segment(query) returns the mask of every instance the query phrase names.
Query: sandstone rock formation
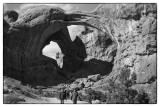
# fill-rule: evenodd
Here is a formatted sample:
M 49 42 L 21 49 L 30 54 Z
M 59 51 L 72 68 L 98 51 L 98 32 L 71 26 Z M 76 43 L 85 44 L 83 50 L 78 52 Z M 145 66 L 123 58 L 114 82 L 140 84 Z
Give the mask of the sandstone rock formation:
M 137 76 L 136 83 L 136 87 L 142 87 L 144 90 L 143 84 L 146 84 L 145 87 L 150 87 L 150 85 L 154 86 L 154 90 L 156 87 L 156 85 L 152 85 L 157 81 L 157 69 L 156 71 L 157 65 L 156 61 L 157 59 L 157 5 L 155 4 L 104 4 L 99 6 L 94 12 L 94 14 L 99 15 L 106 18 L 103 19 L 105 20 L 100 20 L 101 22 L 99 26 L 100 26 L 102 22 L 106 24 L 110 29 L 114 38 L 118 41 L 117 50 L 114 60 L 114 64 L 112 72 L 104 79 L 103 80 L 103 84 L 105 84 L 108 79 L 111 78 L 116 80 L 117 79 L 119 74 L 122 67 L 126 67 L 130 69 L 132 75 L 133 71 Z M 153 95 L 156 95 L 156 92 L 151 89 L 146 92 L 151 94 L 151 98 L 153 98 L 152 94 Z M 95 21 L 91 19 L 90 23 L 95 23 Z M 100 56 L 105 52 L 100 52 L 99 55 Z M 94 54 L 94 51 L 90 52 Z M 155 103 L 155 99 L 154 101 L 151 103 Z
M 80 25 L 84 25 L 93 27 L 95 27 L 85 22 L 89 17 L 95 17 L 97 16 L 88 15 L 81 13 L 77 12 L 66 14 L 63 9 L 47 6 L 32 6 L 21 10 L 19 14 L 13 11 L 4 12 L 4 75 L 19 79 L 26 83 L 34 84 L 34 85 L 38 84 L 49 85 L 57 84 L 65 80 L 66 75 L 64 73 L 68 72 L 72 72 L 79 67 L 86 56 L 85 48 L 81 40 L 77 38 L 74 42 L 71 41 L 67 27 L 69 25 L 76 24 Z M 64 58 L 63 70 L 58 67 L 56 61 L 43 55 L 42 54 L 42 49 L 51 41 L 57 42 L 61 49 L 63 54 L 65 55 Z
M 157 4 L 101 4 L 91 13 L 95 15 L 88 15 L 79 12 L 66 14 L 63 10 L 44 6 L 42 7 L 30 7 L 23 10 L 17 15 L 13 12 L 6 12 L 4 16 L 4 75 L 10 76 L 24 81 L 28 83 L 32 83 L 34 79 L 34 84 L 42 84 L 51 85 L 60 83 L 68 79 L 73 79 L 73 85 L 77 87 L 80 82 L 85 82 L 86 87 L 91 87 L 102 92 L 105 92 L 104 86 L 106 86 L 109 79 L 111 79 L 115 82 L 119 82 L 119 75 L 123 67 L 130 69 L 130 75 L 135 74 L 136 76 L 135 81 L 136 81 L 132 88 L 138 90 L 143 90 L 150 95 L 151 103 L 156 103 L 157 71 Z M 56 61 L 47 57 L 43 56 L 41 52 L 44 46 L 51 41 L 54 41 L 58 43 L 64 55 L 63 60 L 63 67 L 61 70 L 57 65 Z M 67 25 L 85 25 L 76 35 L 76 39 L 72 42 L 69 36 Z M 104 78 L 96 79 L 93 84 L 86 78 L 90 75 L 94 75 L 99 74 Z M 10 17 L 9 13 L 13 13 Z M 83 19 L 84 16 L 88 19 Z
M 56 60 L 59 67 L 62 68 L 63 66 L 63 57 L 64 57 L 63 53 L 58 52 L 57 54 L 56 52 Z
M 16 21 L 18 18 L 18 13 L 14 11 L 5 11 L 4 14 L 4 18 L 7 23 L 11 23 Z
M 116 42 L 115 44 L 113 40 L 112 40 L 107 32 L 106 33 L 102 32 L 103 30 L 103 26 L 102 28 L 97 27 L 100 29 L 96 29 L 91 28 L 83 26 L 79 26 L 81 27 L 75 27 L 75 31 L 77 31 L 78 32 L 74 34 L 79 37 L 84 44 L 82 45 L 85 45 L 86 56 L 85 60 L 80 68 L 75 71 L 77 73 L 73 74 L 72 75 L 76 78 L 87 78 L 89 74 L 90 75 L 100 74 L 103 75 L 108 75 L 112 70 L 114 58 L 116 54 L 117 48 Z M 90 24 L 94 25 L 98 22 L 90 22 L 95 19 L 91 19 L 88 23 L 92 23 Z M 102 24 L 103 23 L 99 21 L 98 24 Z M 99 20 L 98 18 L 97 20 Z

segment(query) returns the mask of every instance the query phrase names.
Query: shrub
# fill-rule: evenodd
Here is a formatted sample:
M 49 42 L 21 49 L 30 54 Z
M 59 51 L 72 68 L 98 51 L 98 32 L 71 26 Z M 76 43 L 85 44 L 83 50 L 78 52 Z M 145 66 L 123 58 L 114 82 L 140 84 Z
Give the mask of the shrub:
M 144 92 L 140 92 L 140 94 L 139 92 L 135 98 L 135 103 L 145 104 L 149 104 L 149 98 L 148 94 Z
M 85 92 L 87 94 L 93 94 L 94 93 L 94 89 L 93 91 L 90 87 L 89 89 L 86 89 Z
M 124 67 L 124 68 L 121 69 L 119 76 L 119 81 L 122 83 L 120 84 L 124 84 L 129 78 L 130 74 L 130 69 Z
M 139 103 L 144 104 L 149 103 L 149 99 L 148 94 L 143 91 L 143 92 L 138 93 L 138 91 L 131 88 L 132 85 L 136 83 L 132 82 L 136 80 L 136 74 L 132 74 L 130 79 L 129 80 L 130 74 L 130 70 L 126 68 L 122 68 L 122 70 L 119 75 L 118 77 L 119 81 L 119 83 L 115 83 L 112 79 L 108 80 L 108 84 L 106 88 L 107 89 L 106 92 L 107 92 L 106 99 L 106 103 L 123 104 L 127 103 L 128 105 L 128 103 L 132 104 L 135 103 Z
M 129 103 L 134 103 L 134 98 L 137 94 L 138 92 L 136 90 L 123 86 L 122 86 L 118 84 L 114 84 L 118 86 L 117 87 L 113 89 L 113 87 L 110 87 L 110 92 L 109 90 L 106 96 L 106 103 L 111 103 L 118 104 L 116 103 L 120 104 Z
M 7 89 L 3 89 L 3 94 L 10 94 L 9 90 Z
M 46 97 L 52 97 L 50 98 L 54 97 L 58 97 L 58 94 L 57 93 L 47 92 L 43 95 Z
M 81 100 L 86 101 L 88 102 L 91 97 L 91 100 L 99 100 L 101 102 L 106 102 L 106 97 L 104 93 L 103 95 L 103 93 L 99 91 L 95 91 L 90 88 L 88 89 L 84 92 L 88 95 L 83 95 L 80 93 L 79 93 Z
M 137 76 L 135 72 L 134 71 L 131 75 L 131 80 L 133 85 L 136 84 Z
M 19 102 L 24 102 L 26 101 L 22 98 L 17 97 L 19 96 L 13 95 L 8 96 L 4 97 L 4 103 L 7 104 L 15 104 Z

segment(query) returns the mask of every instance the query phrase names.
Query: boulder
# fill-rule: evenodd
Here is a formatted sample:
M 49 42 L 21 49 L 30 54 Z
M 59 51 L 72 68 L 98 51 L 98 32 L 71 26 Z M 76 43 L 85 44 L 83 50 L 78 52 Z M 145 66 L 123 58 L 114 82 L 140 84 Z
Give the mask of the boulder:
M 99 100 L 94 100 L 93 99 L 92 104 L 100 104 L 103 103 Z
M 101 85 L 103 80 L 99 80 L 95 82 L 94 85 L 95 86 Z
M 135 64 L 137 65 L 138 68 L 138 64 L 140 66 L 138 70 L 137 68 L 138 73 L 137 74 L 137 83 L 142 84 L 147 83 L 151 83 L 155 81 L 156 81 L 157 72 L 156 67 L 156 58 L 157 60 L 156 56 L 158 55 L 154 54 L 152 55 L 143 57 L 140 59 L 140 63 Z
M 70 87 L 72 89 L 78 88 L 78 84 L 71 84 Z
M 91 75 L 87 77 L 87 79 L 95 82 L 101 79 L 101 75 L 99 74 L 95 74 L 97 75 Z
M 155 20 L 154 17 L 150 17 L 143 23 L 143 25 L 142 25 L 142 35 L 146 35 L 146 34 L 149 34 L 150 32 L 153 32 L 154 29 L 153 27 L 155 27 L 156 26 L 155 23 L 154 26 L 152 25 Z M 152 26 L 153 26 L 153 27 Z M 152 28 L 152 29 L 151 28 Z M 152 31 L 151 30 L 152 30 Z
M 85 88 L 91 87 L 94 83 L 92 82 L 88 82 L 85 84 Z
M 87 82 L 87 78 L 83 78 L 82 81 L 85 85 Z

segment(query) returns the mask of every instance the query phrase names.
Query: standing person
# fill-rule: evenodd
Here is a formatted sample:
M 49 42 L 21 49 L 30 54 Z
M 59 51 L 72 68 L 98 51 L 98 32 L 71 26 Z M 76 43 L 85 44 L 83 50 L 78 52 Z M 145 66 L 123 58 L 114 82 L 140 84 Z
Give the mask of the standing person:
M 92 104 L 92 96 L 91 92 L 88 96 L 88 100 L 89 104 Z
M 69 94 L 70 98 L 71 101 L 72 99 L 72 94 L 73 90 L 70 90 Z
M 62 88 L 60 93 L 59 96 L 60 101 L 61 99 L 61 104 L 64 104 L 64 99 L 66 99 L 66 93 L 64 89 Z
M 79 97 L 77 90 L 76 92 L 76 87 L 72 93 L 71 98 L 71 99 L 73 102 L 73 104 L 77 104 L 77 100 Z

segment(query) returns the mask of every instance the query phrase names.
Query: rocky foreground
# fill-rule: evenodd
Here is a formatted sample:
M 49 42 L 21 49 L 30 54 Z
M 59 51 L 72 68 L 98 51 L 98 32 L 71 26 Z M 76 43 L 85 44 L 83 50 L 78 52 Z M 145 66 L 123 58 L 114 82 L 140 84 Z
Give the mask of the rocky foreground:
M 4 75 L 21 81 L 25 84 L 29 84 L 34 87 L 39 85 L 48 87 L 55 86 L 59 84 L 79 84 L 79 82 L 84 82 L 86 88 L 92 88 L 93 90 L 101 92 L 105 95 L 106 94 L 111 98 L 106 98 L 108 103 L 157 103 L 157 4 L 100 4 L 95 10 L 90 13 L 77 12 L 73 13 L 65 13 L 62 9 L 45 6 L 34 6 L 24 9 L 18 13 L 14 11 L 8 11 L 4 12 L 4 24 L 3 22 L 4 30 Z M 42 55 L 42 50 L 50 41 L 54 41 L 58 43 L 64 55 L 63 60 L 63 68 L 60 68 L 55 60 Z M 76 28 L 78 29 L 76 40 L 72 41 L 70 38 L 67 27 L 70 25 L 84 25 Z M 100 75 L 97 80 L 92 79 L 88 79 L 90 75 Z M 129 93 L 136 93 L 135 96 Z M 140 99 L 137 99 L 137 95 Z M 138 102 L 143 101 L 145 102 Z
M 23 85 L 21 82 L 14 79 L 8 78 L 9 77 L 4 77 L 4 88 L 3 90 L 4 94 L 3 96 L 5 105 L 6 104 L 17 104 L 15 103 L 23 104 L 27 104 L 25 103 L 32 104 L 60 104 L 60 100 L 58 96 L 60 91 L 62 87 L 63 85 L 63 87 L 67 85 L 69 88 L 70 86 L 70 90 L 79 86 L 74 86 L 77 85 L 77 81 L 76 81 L 72 84 L 71 85 L 67 84 L 61 84 L 57 86 L 50 87 L 43 89 L 44 87 L 42 88 L 42 92 L 40 92 L 38 88 L 32 88 L 28 85 Z M 69 98 L 68 98 L 63 102 L 66 104 L 73 104 L 73 101 Z M 78 99 L 77 104 L 87 104 L 89 103 L 85 100 L 83 100 L 79 101 Z M 102 103 L 98 100 L 93 100 L 92 102 L 93 104 L 98 103 Z M 80 95 L 81 92 L 85 93 L 84 92 L 84 90 L 80 90 L 82 91 L 78 91 Z M 88 85 L 87 87 L 89 87 Z

